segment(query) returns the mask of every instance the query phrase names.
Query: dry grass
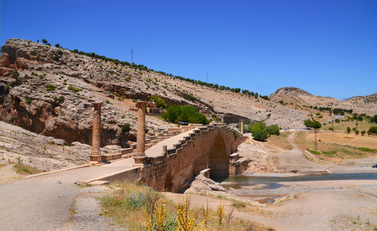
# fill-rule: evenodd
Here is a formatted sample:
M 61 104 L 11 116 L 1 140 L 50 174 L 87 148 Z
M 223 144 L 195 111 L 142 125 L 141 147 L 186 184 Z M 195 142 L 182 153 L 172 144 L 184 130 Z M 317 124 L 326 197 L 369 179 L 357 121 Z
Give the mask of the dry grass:
M 287 150 L 292 150 L 293 148 L 293 147 L 290 142 L 289 143 L 288 136 L 292 133 L 290 132 L 284 132 L 279 135 L 280 136 L 276 136 L 274 135 L 269 137 L 267 141 L 268 141 L 268 144 L 272 145 L 270 146 L 281 148 Z
M 346 131 L 347 127 L 354 128 L 356 128 L 356 121 L 350 121 L 346 122 L 334 123 L 334 131 L 337 132 L 342 132 L 346 133 Z M 357 124 L 357 128 L 360 132 L 363 130 L 368 131 L 370 127 L 375 126 L 377 125 L 374 123 L 367 122 L 363 121 L 364 122 L 357 121 L 358 125 Z M 330 130 L 328 129 L 332 127 L 332 125 L 333 124 L 329 123 L 325 125 L 322 125 L 321 130 Z M 355 131 L 351 131 L 350 135 L 351 134 L 355 135 Z M 361 135 L 360 133 L 359 135 Z M 366 135 L 367 137 L 367 134 Z
M 195 220 L 194 224 L 195 230 L 258 230 L 274 230 L 267 227 L 251 221 L 246 221 L 233 217 L 233 211 L 223 210 L 221 225 L 218 217 L 214 216 L 217 212 L 203 206 L 199 208 L 192 207 L 188 196 L 188 201 L 179 204 L 178 206 L 173 202 L 167 199 L 161 194 L 145 186 L 126 182 L 122 183 L 112 184 L 113 192 L 102 197 L 102 202 L 103 210 L 101 215 L 112 217 L 120 226 L 127 227 L 128 230 L 178 230 L 178 226 L 182 227 L 183 221 L 189 222 Z M 161 202 L 163 202 L 164 209 L 158 209 L 161 207 Z M 178 221 L 179 214 L 183 215 L 187 214 L 187 216 L 180 216 Z M 159 229 L 158 226 L 163 227 L 162 229 Z M 184 220 L 189 218 L 192 220 Z
M 369 136 L 371 137 L 352 134 L 339 133 L 333 132 L 322 132 L 317 134 L 317 139 L 322 141 L 323 142 L 334 143 L 343 145 L 347 145 L 355 147 L 364 147 L 373 149 L 377 149 L 377 137 L 375 136 Z M 310 140 L 314 140 L 314 134 L 308 134 L 307 133 L 306 138 Z
M 23 163 L 18 163 L 13 166 L 13 167 L 17 173 L 25 175 L 29 175 L 34 174 L 41 173 L 42 171 L 33 167 L 32 167 L 25 165 L 21 164 Z
M 301 132 L 297 132 L 294 141 L 300 150 L 310 150 L 312 154 L 316 156 L 316 159 L 322 160 L 328 162 L 341 162 L 344 160 L 352 159 L 365 158 L 369 156 L 373 156 L 376 154 L 367 150 L 361 150 L 347 143 L 344 144 L 339 142 L 339 144 L 335 143 L 336 138 L 331 139 L 332 142 L 328 142 L 331 140 L 325 141 L 324 139 L 318 138 L 320 134 L 321 135 L 327 133 L 321 133 L 317 134 L 317 139 L 322 141 L 317 143 L 317 150 L 314 150 L 314 134 L 312 133 Z M 330 137 L 337 133 L 328 133 Z M 340 133 L 341 137 L 346 136 L 346 134 Z M 351 141 L 348 139 L 343 139 L 347 142 Z M 306 139 L 307 136 L 313 139 Z M 377 142 L 377 139 L 373 138 L 376 142 Z M 361 147 L 360 145 L 356 147 Z M 365 143 L 361 143 L 364 145 Z

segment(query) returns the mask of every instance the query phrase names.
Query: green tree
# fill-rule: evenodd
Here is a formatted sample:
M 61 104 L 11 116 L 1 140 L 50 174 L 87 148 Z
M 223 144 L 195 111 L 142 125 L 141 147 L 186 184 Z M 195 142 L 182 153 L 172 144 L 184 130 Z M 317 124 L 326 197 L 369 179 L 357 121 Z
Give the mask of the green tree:
M 264 130 L 258 129 L 256 130 L 252 133 L 252 135 L 254 139 L 259 141 L 263 141 L 267 139 L 268 135 Z
M 278 126 L 279 125 L 271 125 L 267 127 L 266 130 L 269 135 L 280 135 L 280 130 Z
M 171 122 L 176 123 L 179 121 L 183 122 L 194 123 L 209 124 L 209 121 L 204 114 L 198 113 L 198 111 L 194 106 L 190 105 L 186 105 L 182 107 L 179 105 L 173 105 L 168 107 L 166 112 L 162 114 L 162 118 L 166 120 Z
M 377 123 L 377 115 L 375 115 L 375 116 L 371 118 L 371 121 L 375 123 Z
M 355 131 L 356 136 L 357 135 L 359 134 L 359 130 L 357 128 Z
M 155 102 L 157 107 L 160 108 L 166 108 L 167 106 L 164 100 L 158 96 L 154 95 L 155 96 L 151 96 L 150 100 L 151 102 L 153 101 Z
M 363 137 L 366 132 L 365 130 L 364 130 L 363 131 L 362 129 L 361 134 Z
M 317 150 L 317 130 L 322 127 L 321 123 L 315 120 L 311 120 L 309 119 L 304 121 L 304 125 L 309 128 L 313 128 L 315 132 L 315 150 Z
M 49 42 L 45 39 L 42 39 L 42 41 L 45 45 L 46 44 Z
M 349 127 L 347 127 L 347 133 L 349 134 L 351 132 L 351 128 Z

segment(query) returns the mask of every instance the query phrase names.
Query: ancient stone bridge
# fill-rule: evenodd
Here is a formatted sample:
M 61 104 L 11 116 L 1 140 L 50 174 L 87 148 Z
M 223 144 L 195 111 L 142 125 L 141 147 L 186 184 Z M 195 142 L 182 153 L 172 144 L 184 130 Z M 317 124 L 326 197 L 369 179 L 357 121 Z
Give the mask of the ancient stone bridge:
M 120 180 L 136 180 L 141 181 L 160 191 L 167 191 L 178 192 L 187 187 L 194 177 L 202 170 L 209 168 L 211 176 L 225 176 L 238 174 L 247 167 L 237 162 L 238 156 L 231 154 L 237 150 L 238 145 L 246 139 L 242 133 L 220 123 L 199 127 L 162 141 L 145 151 L 145 118 L 143 102 L 139 102 L 138 119 L 137 145 L 136 152 L 132 154 L 135 161 L 133 165 L 121 172 L 117 173 L 101 178 L 101 180 L 111 181 Z M 100 155 L 99 146 L 100 138 L 101 108 L 101 104 L 95 104 L 94 122 L 93 129 L 93 149 L 91 157 L 91 164 L 102 164 L 100 163 L 108 157 Z
M 209 168 L 211 176 L 225 176 L 236 173 L 239 166 L 235 165 L 230 159 L 230 155 L 237 150 L 238 145 L 244 141 L 245 137 L 240 133 L 222 124 L 215 124 L 201 127 L 182 134 L 178 137 L 182 138 L 169 149 L 165 146 L 159 145 L 146 151 L 147 158 L 140 172 L 141 179 L 147 184 L 158 190 L 167 191 L 178 192 L 187 186 L 193 178 L 203 169 Z M 160 152 L 156 151 L 160 147 Z M 161 155 L 156 155 L 157 152 Z

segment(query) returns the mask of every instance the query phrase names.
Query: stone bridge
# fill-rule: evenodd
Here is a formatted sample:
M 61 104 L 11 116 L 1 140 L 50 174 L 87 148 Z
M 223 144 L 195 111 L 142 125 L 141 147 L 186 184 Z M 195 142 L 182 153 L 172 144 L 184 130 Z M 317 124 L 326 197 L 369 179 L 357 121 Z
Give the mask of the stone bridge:
M 154 188 L 161 191 L 165 191 L 178 192 L 187 187 L 193 178 L 203 169 L 209 168 L 211 176 L 226 176 L 235 174 L 239 172 L 237 168 L 244 167 L 235 164 L 230 157 L 233 152 L 237 150 L 238 145 L 244 141 L 245 137 L 240 133 L 222 124 L 214 124 L 201 127 L 182 134 L 176 137 L 180 138 L 177 143 L 173 144 L 172 148 L 168 148 L 169 145 L 162 145 L 167 144 L 172 140 L 168 140 L 151 148 L 146 151 L 147 158 L 144 163 L 140 172 L 140 177 L 142 181 Z
M 187 187 L 196 175 L 203 170 L 209 168 L 211 176 L 222 176 L 235 175 L 247 168 L 247 163 L 241 164 L 237 163 L 238 155 L 230 155 L 237 150 L 238 145 L 242 143 L 246 138 L 242 133 L 220 123 L 199 127 L 162 141 L 145 151 L 145 122 L 143 112 L 144 107 L 140 106 L 138 117 L 137 151 L 134 155 L 135 160 L 133 167 L 121 172 L 102 178 L 101 180 L 111 181 L 120 180 L 136 180 L 141 181 L 157 190 L 164 191 L 178 192 Z M 93 140 L 93 153 L 91 157 L 91 161 L 99 161 L 104 158 L 98 153 L 99 145 Z M 94 123 L 100 123 L 100 105 L 97 112 L 94 115 Z M 98 129 L 99 126 L 93 126 L 93 139 L 99 139 L 95 134 L 99 134 Z

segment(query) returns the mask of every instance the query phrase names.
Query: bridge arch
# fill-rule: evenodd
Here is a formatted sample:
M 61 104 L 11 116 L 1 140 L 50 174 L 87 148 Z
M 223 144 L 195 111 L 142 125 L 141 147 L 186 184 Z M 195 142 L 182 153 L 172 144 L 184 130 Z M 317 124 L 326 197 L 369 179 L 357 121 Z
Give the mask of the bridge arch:
M 209 159 L 209 163 L 210 173 L 211 177 L 215 176 L 228 176 L 229 174 L 229 161 L 226 149 L 226 146 L 223 137 L 219 134 L 218 134 L 215 139 L 210 151 Z

